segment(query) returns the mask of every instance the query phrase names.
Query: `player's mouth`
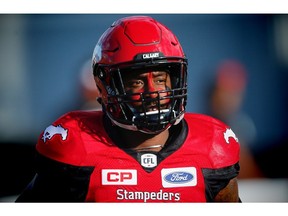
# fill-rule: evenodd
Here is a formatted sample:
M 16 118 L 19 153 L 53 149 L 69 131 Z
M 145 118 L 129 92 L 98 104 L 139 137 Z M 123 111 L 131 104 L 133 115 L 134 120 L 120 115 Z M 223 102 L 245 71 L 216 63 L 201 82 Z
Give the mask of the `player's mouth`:
M 160 110 L 167 109 L 168 108 L 168 104 L 162 104 L 159 106 L 155 105 L 151 106 L 148 106 L 145 111 L 146 113 L 158 111 L 160 107 Z
M 151 110 L 147 111 L 144 113 L 140 113 L 140 116 L 148 115 L 147 116 L 155 114 L 161 114 L 169 112 L 169 109 L 161 109 L 160 112 L 157 108 L 156 110 Z

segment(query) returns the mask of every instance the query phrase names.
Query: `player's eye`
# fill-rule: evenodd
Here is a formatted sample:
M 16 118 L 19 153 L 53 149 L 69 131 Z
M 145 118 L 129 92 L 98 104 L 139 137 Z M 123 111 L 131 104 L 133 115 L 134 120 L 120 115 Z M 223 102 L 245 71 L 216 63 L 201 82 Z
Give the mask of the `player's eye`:
M 125 83 L 124 83 L 126 90 L 129 89 L 141 88 L 144 84 L 145 83 L 141 80 L 131 80 L 129 81 Z

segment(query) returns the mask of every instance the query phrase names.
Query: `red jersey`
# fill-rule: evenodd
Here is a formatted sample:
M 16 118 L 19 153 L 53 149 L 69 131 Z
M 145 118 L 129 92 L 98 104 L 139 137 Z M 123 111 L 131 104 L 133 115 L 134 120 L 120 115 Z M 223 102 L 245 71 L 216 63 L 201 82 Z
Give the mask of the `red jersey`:
M 238 139 L 230 128 L 223 123 L 206 115 L 186 113 L 180 125 L 170 127 L 178 127 L 176 135 L 170 140 L 160 152 L 137 152 L 121 148 L 121 141 L 113 132 L 115 128 L 105 126 L 104 116 L 102 112 L 96 111 L 78 111 L 66 114 L 57 120 L 43 131 L 40 136 L 36 148 L 40 158 L 37 165 L 37 175 L 29 191 L 19 197 L 19 201 L 31 200 L 56 201 L 118 202 L 206 202 L 212 201 L 219 191 L 227 185 L 229 180 L 237 176 L 239 172 L 239 146 Z

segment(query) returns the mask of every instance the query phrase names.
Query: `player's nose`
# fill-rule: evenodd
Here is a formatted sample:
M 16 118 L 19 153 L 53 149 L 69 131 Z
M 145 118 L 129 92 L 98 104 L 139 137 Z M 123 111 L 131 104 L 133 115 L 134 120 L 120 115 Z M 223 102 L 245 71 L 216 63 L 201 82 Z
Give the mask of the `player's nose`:
M 158 93 L 156 88 L 154 87 L 156 86 L 151 85 L 147 85 L 146 89 L 145 90 L 146 94 L 145 95 L 146 99 L 147 97 L 154 98 L 158 97 Z

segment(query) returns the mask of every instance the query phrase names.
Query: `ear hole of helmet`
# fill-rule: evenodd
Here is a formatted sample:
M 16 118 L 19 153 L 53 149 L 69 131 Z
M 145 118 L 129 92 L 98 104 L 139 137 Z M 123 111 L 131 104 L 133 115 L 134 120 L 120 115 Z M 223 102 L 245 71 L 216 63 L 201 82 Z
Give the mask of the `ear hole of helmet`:
M 100 80 L 104 80 L 106 76 L 105 77 L 105 73 L 102 68 L 98 68 L 98 70 L 96 70 L 94 75 L 98 77 Z

